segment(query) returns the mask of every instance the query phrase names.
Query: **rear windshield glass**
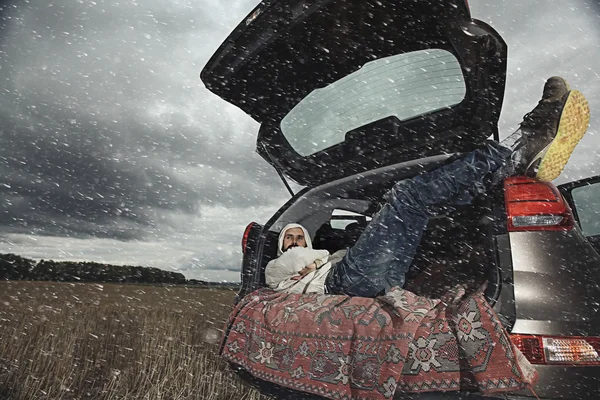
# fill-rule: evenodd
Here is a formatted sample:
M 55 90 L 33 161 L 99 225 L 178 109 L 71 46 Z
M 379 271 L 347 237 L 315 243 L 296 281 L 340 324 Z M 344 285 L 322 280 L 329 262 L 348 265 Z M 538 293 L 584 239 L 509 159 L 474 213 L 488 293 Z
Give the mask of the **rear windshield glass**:
M 281 131 L 296 152 L 303 156 L 308 156 L 344 141 L 347 132 L 379 120 L 393 116 L 402 121 L 459 104 L 464 98 L 466 91 L 464 80 L 460 65 L 452 53 L 439 49 L 429 49 L 387 57 L 369 62 L 357 71 L 323 88 L 314 90 L 291 110 L 281 121 Z

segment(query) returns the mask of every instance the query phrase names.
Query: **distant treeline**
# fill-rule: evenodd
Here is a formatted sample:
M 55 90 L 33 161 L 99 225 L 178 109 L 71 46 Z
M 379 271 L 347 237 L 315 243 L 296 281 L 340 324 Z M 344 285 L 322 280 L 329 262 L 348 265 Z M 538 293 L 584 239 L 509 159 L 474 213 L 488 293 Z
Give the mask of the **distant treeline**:
M 78 262 L 43 260 L 38 262 L 13 254 L 0 254 L 0 280 L 26 280 L 72 282 L 97 282 L 171 284 L 206 285 L 224 285 L 192 279 L 187 280 L 183 274 L 150 267 L 113 265 L 93 262 Z

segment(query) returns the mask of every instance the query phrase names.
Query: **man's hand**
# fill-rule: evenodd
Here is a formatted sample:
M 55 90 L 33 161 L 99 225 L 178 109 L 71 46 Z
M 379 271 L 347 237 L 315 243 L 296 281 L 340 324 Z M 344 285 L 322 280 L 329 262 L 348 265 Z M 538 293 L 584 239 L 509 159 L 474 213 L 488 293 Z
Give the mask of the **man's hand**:
M 299 271 L 297 275 L 291 278 L 293 280 L 301 280 L 303 277 L 317 269 L 316 263 L 314 262 L 313 262 Z

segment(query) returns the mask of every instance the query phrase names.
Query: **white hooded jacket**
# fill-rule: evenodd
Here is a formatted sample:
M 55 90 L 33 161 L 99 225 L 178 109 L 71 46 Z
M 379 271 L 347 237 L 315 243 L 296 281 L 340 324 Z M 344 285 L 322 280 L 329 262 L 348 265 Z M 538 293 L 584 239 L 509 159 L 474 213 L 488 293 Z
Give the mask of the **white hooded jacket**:
M 271 288 L 278 291 L 285 291 L 289 293 L 325 293 L 325 281 L 328 274 L 333 265 L 342 259 L 346 251 L 342 250 L 337 252 L 332 255 L 326 250 L 316 250 L 312 248 L 312 243 L 309 235 L 306 229 L 302 226 L 298 224 L 288 224 L 281 230 L 278 241 L 278 258 L 272 260 L 267 264 L 265 272 L 266 284 Z M 283 252 L 283 240 L 286 232 L 293 228 L 300 228 L 303 230 L 307 247 L 294 247 Z M 306 275 L 301 280 L 293 280 L 292 277 L 298 276 L 298 272 L 317 260 L 321 260 L 322 266 L 314 271 Z

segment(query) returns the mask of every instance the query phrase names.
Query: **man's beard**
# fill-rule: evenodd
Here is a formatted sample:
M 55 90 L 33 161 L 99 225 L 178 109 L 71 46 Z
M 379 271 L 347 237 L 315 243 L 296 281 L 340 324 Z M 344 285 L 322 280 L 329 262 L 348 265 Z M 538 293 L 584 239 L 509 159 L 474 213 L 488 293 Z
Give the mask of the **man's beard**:
M 283 252 L 284 252 L 294 247 L 299 247 L 299 245 L 297 244 L 292 244 L 290 245 L 283 250 Z

